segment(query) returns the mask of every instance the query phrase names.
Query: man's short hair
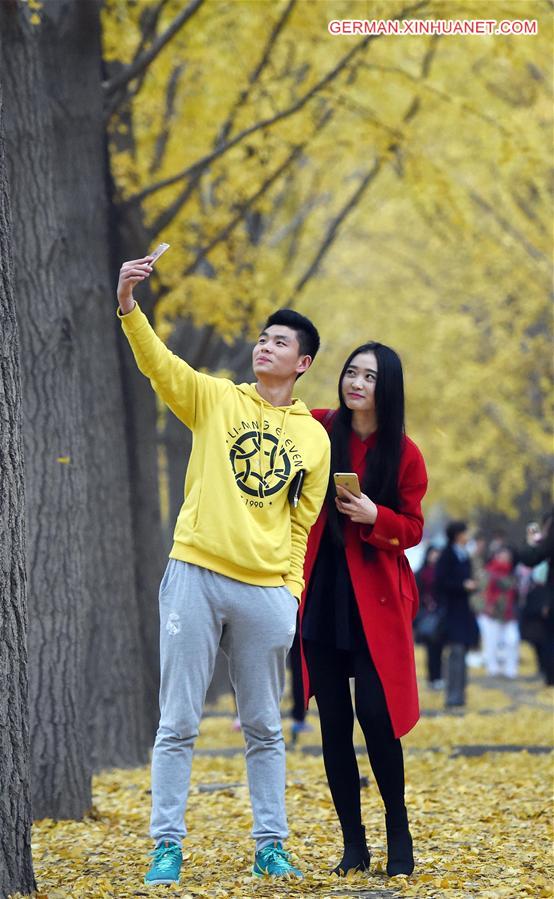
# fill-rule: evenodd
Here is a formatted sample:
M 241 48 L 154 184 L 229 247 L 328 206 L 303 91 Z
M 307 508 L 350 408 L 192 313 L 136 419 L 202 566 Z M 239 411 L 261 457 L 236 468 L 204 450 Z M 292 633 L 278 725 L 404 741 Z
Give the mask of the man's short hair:
M 453 543 L 459 535 L 463 533 L 468 530 L 468 526 L 466 522 L 460 520 L 450 521 L 446 528 L 446 536 L 449 543 Z
M 310 319 L 291 309 L 284 308 L 278 310 L 268 317 L 268 318 L 262 331 L 273 325 L 282 325 L 290 328 L 296 332 L 298 342 L 301 355 L 310 355 L 313 361 L 318 351 L 320 344 L 320 339 L 319 334 L 315 326 Z

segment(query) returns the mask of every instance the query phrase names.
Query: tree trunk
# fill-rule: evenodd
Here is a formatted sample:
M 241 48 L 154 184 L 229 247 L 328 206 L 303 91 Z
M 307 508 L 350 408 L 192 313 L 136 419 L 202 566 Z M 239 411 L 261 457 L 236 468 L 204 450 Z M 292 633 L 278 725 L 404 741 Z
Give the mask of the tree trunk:
M 127 341 L 120 328 L 118 335 L 125 404 L 125 426 L 128 463 L 131 487 L 131 509 L 134 539 L 134 575 L 144 653 L 148 661 L 145 671 L 148 701 L 157 725 L 159 677 L 159 619 L 157 598 L 160 582 L 171 545 L 171 535 L 162 528 L 159 497 L 158 414 L 155 395 L 149 382 L 139 371 Z M 112 282 L 115 286 L 122 261 L 144 255 L 149 247 L 147 233 L 139 217 L 127 214 L 122 219 L 113 203 L 111 210 Z M 152 322 L 153 316 L 153 298 L 145 284 L 136 293 L 142 309 Z
M 84 455 L 87 477 L 87 498 L 83 513 L 87 536 L 84 577 L 92 600 L 89 607 L 86 669 L 88 726 L 93 768 L 139 765 L 147 761 L 157 719 L 157 697 L 147 696 L 148 667 L 157 667 L 157 659 L 144 654 L 134 572 L 134 547 L 129 466 L 126 447 L 125 414 L 118 343 L 120 326 L 116 318 L 115 284 L 110 273 L 107 179 L 101 80 L 102 68 L 99 3 L 60 0 L 44 7 L 41 44 L 45 66 L 46 90 L 51 101 L 54 130 L 58 211 L 67 228 L 66 257 L 63 276 L 70 289 L 79 365 L 84 426 Z M 154 625 L 155 646 L 159 639 Z
M 29 597 L 30 688 L 33 807 L 34 817 L 80 818 L 91 805 L 91 775 L 86 748 L 85 696 L 82 677 L 84 636 L 89 600 L 84 581 L 86 474 L 77 347 L 71 308 L 71 294 L 63 276 L 66 264 L 66 236 L 57 215 L 57 200 L 53 175 L 56 163 L 50 105 L 44 91 L 44 70 L 41 64 L 40 31 L 28 22 L 26 12 L 21 6 L 1 4 L 0 9 L 0 33 L 2 37 L 2 71 L 6 101 L 5 132 L 11 191 L 14 199 L 13 220 L 15 255 L 15 288 L 22 349 L 23 395 Z
M 24 353 L 25 437 L 28 471 L 29 558 L 32 656 L 37 661 L 30 674 L 35 816 L 80 817 L 90 805 L 90 768 L 145 762 L 157 717 L 157 626 L 142 614 L 137 599 L 124 388 L 121 383 L 120 340 L 109 260 L 106 156 L 101 101 L 101 58 L 98 4 L 59 0 L 42 8 L 40 26 L 32 28 L 21 5 L 0 7 L 4 49 L 2 63 L 9 89 L 8 151 L 13 172 L 17 256 L 16 281 Z M 147 614 L 155 618 L 157 582 Z M 149 656 L 144 652 L 147 641 L 153 648 Z
M 27 656 L 27 625 L 24 514 L 24 476 L 19 359 L 19 342 L 12 283 L 11 248 L 11 228 L 2 131 L 2 98 L 0 92 L 0 257 L 3 261 L 0 271 L 0 419 L 2 426 L 0 439 L 0 747 L 0 895 L 5 896 L 18 891 L 26 895 L 36 888 L 31 857 L 31 810 Z

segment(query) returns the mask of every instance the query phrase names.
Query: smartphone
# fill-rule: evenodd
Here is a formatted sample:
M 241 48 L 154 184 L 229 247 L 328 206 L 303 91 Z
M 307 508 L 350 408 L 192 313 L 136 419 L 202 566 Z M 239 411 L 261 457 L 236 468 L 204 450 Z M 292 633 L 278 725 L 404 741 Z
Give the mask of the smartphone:
M 357 497 L 361 497 L 361 491 L 357 473 L 350 473 L 338 472 L 333 475 L 335 486 L 340 486 L 345 488 Z
M 149 254 L 152 258 L 151 262 L 154 263 L 164 252 L 170 248 L 170 245 L 166 243 L 160 243 L 154 250 L 151 254 Z

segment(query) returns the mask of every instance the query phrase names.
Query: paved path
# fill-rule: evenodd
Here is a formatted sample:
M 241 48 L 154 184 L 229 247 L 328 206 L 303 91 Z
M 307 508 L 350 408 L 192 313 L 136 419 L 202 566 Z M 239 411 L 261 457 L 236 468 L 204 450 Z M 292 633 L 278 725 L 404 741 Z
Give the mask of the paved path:
M 520 678 L 515 681 L 498 678 L 491 678 L 473 671 L 470 675 L 472 683 L 486 690 L 502 691 L 510 698 L 510 704 L 501 708 L 481 708 L 474 712 L 479 715 L 492 716 L 512 711 L 522 706 L 544 709 L 546 713 L 551 714 L 551 706 L 544 702 L 539 701 L 536 697 L 538 682 L 536 677 Z M 453 745 L 450 750 L 450 758 L 467 757 L 477 757 L 491 751 L 504 754 L 525 752 L 538 755 L 552 752 L 551 747 L 541 745 L 525 744 L 486 744 Z M 338 899 L 342 897 L 358 897 L 358 899 L 400 899 L 401 893 L 393 889 L 377 889 L 367 890 L 347 887 L 337 883 L 336 887 L 327 893 L 318 893 L 319 899 Z M 196 749 L 195 754 L 211 757 L 229 757 L 242 754 L 244 750 L 241 746 L 221 748 Z M 242 787 L 245 783 L 211 783 L 198 785 L 199 791 L 208 793 Z M 315 743 L 312 745 L 304 742 L 296 748 L 290 745 L 288 750 L 310 755 L 321 755 L 321 746 Z M 458 717 L 464 714 L 463 710 L 428 710 L 422 711 L 422 717 L 437 717 L 447 715 Z M 445 751 L 439 746 L 429 746 L 425 748 L 408 747 L 404 750 L 407 755 Z M 229 718 L 229 713 L 212 710 L 208 707 L 204 716 Z M 356 752 L 361 755 L 365 755 L 365 747 L 356 745 Z M 363 781 L 368 779 L 362 777 L 362 786 L 368 786 Z

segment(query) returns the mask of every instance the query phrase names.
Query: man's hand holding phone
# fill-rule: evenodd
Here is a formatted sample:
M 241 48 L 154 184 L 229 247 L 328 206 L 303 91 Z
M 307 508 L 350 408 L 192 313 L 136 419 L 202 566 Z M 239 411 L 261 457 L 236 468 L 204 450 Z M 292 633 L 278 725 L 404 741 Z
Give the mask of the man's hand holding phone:
M 149 277 L 152 272 L 154 263 L 159 257 L 163 253 L 169 248 L 170 244 L 160 244 L 152 253 L 145 257 L 135 260 L 131 260 L 123 263 L 120 270 L 117 291 L 117 295 L 119 304 L 122 314 L 126 314 L 134 309 L 135 303 L 133 296 L 133 288 L 139 283 Z
M 540 542 L 541 538 L 541 529 L 540 525 L 536 522 L 532 522 L 527 525 L 526 530 L 526 541 L 528 545 L 533 546 Z

